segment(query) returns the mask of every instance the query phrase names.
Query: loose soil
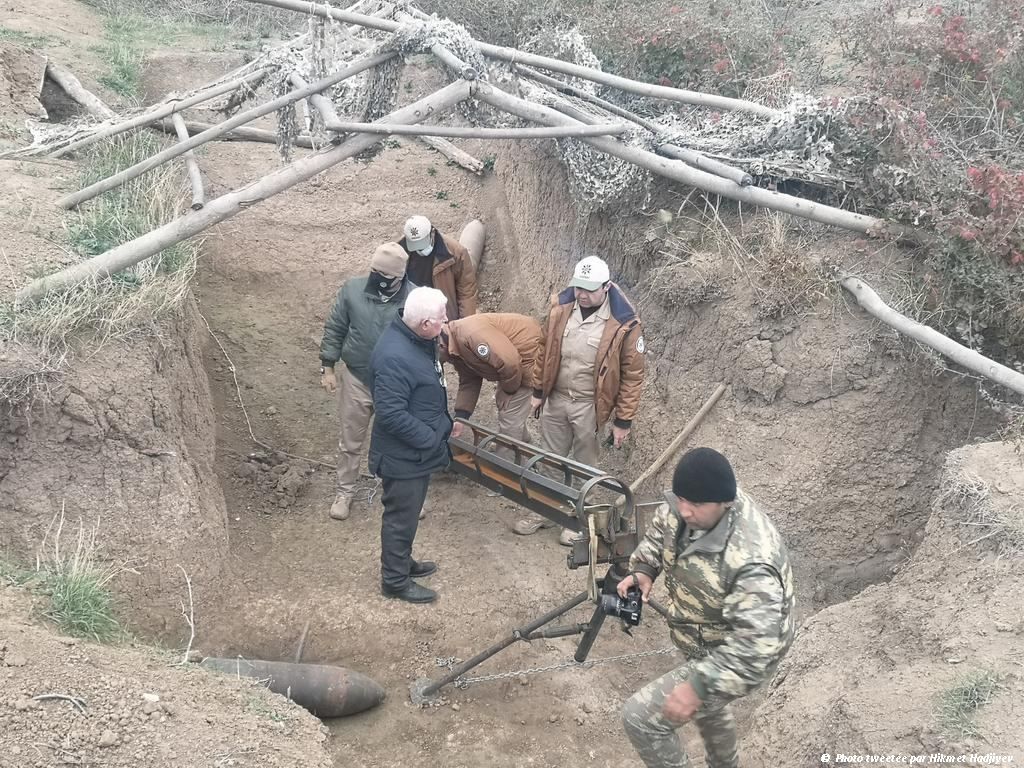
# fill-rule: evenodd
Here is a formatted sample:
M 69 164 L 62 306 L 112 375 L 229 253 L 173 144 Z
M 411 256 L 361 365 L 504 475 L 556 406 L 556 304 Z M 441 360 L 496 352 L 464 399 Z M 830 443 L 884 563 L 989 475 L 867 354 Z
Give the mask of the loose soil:
M 405 217 L 420 212 L 449 234 L 479 216 L 489 229 L 481 275 L 482 309 L 543 313 L 549 292 L 561 286 L 580 253 L 606 254 L 619 280 L 640 306 L 647 328 L 649 382 L 630 450 L 607 455 L 606 467 L 630 480 L 653 460 L 721 380 L 732 386 L 690 443 L 720 446 L 734 459 L 742 482 L 775 517 L 794 550 L 802 617 L 869 587 L 860 600 L 895 589 L 893 601 L 927 613 L 929 591 L 950 586 L 941 578 L 949 550 L 919 547 L 936 525 L 930 504 L 946 450 L 990 432 L 993 421 L 968 383 L 931 369 L 891 335 L 828 296 L 803 313 L 767 318 L 760 310 L 756 264 L 705 252 L 689 279 L 712 280 L 718 293 L 655 297 L 649 276 L 659 264 L 649 216 L 579 215 L 570 202 L 560 161 L 546 143 L 464 144 L 479 156 L 497 154 L 496 174 L 477 179 L 412 140 L 398 140 L 369 162 L 348 162 L 208 231 L 195 291 L 198 302 L 153 337 L 78 363 L 39 412 L 4 424 L 0 476 L 4 498 L 22 499 L 0 524 L 0 550 L 27 556 L 67 486 L 84 484 L 72 511 L 91 522 L 110 498 L 103 530 L 113 556 L 144 555 L 150 576 L 117 584 L 138 633 L 172 647 L 183 647 L 188 634 L 176 607 L 185 590 L 174 565 L 184 559 L 196 585 L 197 648 L 208 655 L 292 659 L 308 621 L 303 660 L 355 668 L 385 685 L 389 698 L 376 710 L 329 724 L 334 764 L 382 768 L 417 764 L 459 766 L 634 765 L 636 761 L 617 720 L 620 703 L 640 685 L 679 662 L 673 655 L 638 658 L 588 669 L 561 668 L 446 690 L 439 706 L 418 710 L 407 700 L 410 682 L 443 674 L 447 661 L 467 658 L 584 588 L 583 573 L 568 571 L 554 530 L 521 539 L 509 530 L 522 511 L 466 481 L 442 474 L 433 482 L 414 554 L 439 561 L 439 605 L 414 606 L 383 600 L 378 591 L 379 491 L 368 477 L 349 521 L 330 521 L 337 404 L 318 387 L 317 345 L 332 297 L 344 279 L 365 273 L 374 245 L 398 237 Z M 210 728 L 238 729 L 252 737 L 208 748 L 204 735 L 133 735 L 124 752 L 180 748 L 165 764 L 208 765 L 215 754 L 241 765 L 271 765 L 250 747 L 267 743 L 282 759 L 323 765 L 318 731 L 279 698 L 271 712 L 244 710 L 249 688 L 210 688 L 196 671 L 169 671 L 133 656 L 120 679 L 106 671 L 110 695 L 69 679 L 64 689 L 88 692 L 109 722 L 133 721 L 142 691 L 209 718 Z M 856 601 L 819 613 L 803 626 L 789 669 L 755 720 L 756 695 L 739 707 L 744 734 L 757 724 L 743 766 L 804 765 L 834 734 L 843 699 L 823 703 L 831 715 L 819 717 L 814 669 L 858 670 L 859 648 L 877 649 L 856 618 L 832 625 L 829 616 Z M 53 268 L 68 258 L 49 241 L 60 225 L 52 200 L 73 186 L 74 163 L 48 163 L 45 178 L 5 162 L 4 185 L 17 185 L 20 209 L 0 205 L 0 228 L 14 234 L 11 288 L 39 266 Z M 21 710 L 14 705 L 56 677 L 43 660 L 70 674 L 81 647 L 49 636 L 15 648 L 27 660 L 7 710 L 19 748 L 31 751 L 27 726 L 57 706 Z M 264 175 L 280 163 L 274 146 L 219 144 L 199 153 L 210 198 Z M 149 100 L 238 66 L 232 55 L 161 52 L 145 81 Z M 811 261 L 828 255 L 868 271 L 899 263 L 894 253 L 862 254 L 849 238 L 793 226 L 792 248 Z M 549 667 L 572 657 L 572 639 L 516 644 L 479 668 L 479 674 Z M 608 623 L 591 654 L 595 658 L 666 648 L 667 632 L 650 618 L 630 639 Z M 17 8 L 25 30 L 36 31 L 47 10 L 68 19 L 83 6 L 62 0 Z M 885 614 L 900 630 L 885 636 L 888 670 L 903 669 L 906 620 Z M 410 69 L 402 101 L 424 95 L 441 76 L 435 69 Z M 101 733 L 90 722 L 67 743 L 95 758 Z M 874 704 L 886 714 L 907 694 L 894 684 Z M 988 732 L 994 746 L 1013 745 L 1000 714 Z M 912 556 L 923 568 L 919 582 L 903 575 L 881 588 Z M 75 52 L 85 85 L 94 86 L 98 63 Z M 149 727 L 174 728 L 185 716 L 164 710 Z M 125 658 L 132 652 L 88 647 L 88 658 Z M 685 729 L 695 766 L 703 765 L 695 730 Z M 674 210 L 672 192 L 658 188 L 653 203 Z M 932 641 L 919 652 L 935 662 L 946 650 Z M 295 730 L 280 734 L 280 712 L 295 714 Z M 493 421 L 488 386 L 477 417 Z M 664 473 L 645 488 L 643 498 L 655 498 Z M 576 609 L 565 622 L 586 621 L 589 611 Z M 293 736 L 313 751 L 290 753 Z M 149 682 L 157 671 L 185 677 Z

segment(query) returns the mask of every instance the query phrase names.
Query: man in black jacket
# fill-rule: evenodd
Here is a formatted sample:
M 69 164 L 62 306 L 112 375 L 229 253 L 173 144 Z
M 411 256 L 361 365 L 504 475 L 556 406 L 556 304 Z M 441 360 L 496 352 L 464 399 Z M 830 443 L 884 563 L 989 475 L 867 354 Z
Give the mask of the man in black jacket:
M 444 374 L 438 358 L 436 340 L 447 320 L 445 295 L 436 288 L 414 288 L 407 297 L 403 311 L 382 334 L 371 356 L 371 391 L 375 413 L 369 456 L 369 471 L 382 478 L 384 507 L 381 531 L 381 587 L 383 595 L 415 603 L 429 603 L 437 599 L 437 593 L 413 581 L 413 577 L 425 577 L 437 571 L 436 563 L 412 559 L 412 549 L 431 474 L 447 467 L 450 457 L 448 442 L 453 423 L 448 411 Z
M 339 290 L 325 325 L 320 351 L 321 367 L 321 384 L 328 393 L 338 392 L 340 428 L 336 495 L 329 514 L 332 519 L 345 520 L 349 517 L 355 484 L 358 480 L 361 454 L 373 412 L 370 390 L 370 356 L 380 336 L 397 316 L 411 289 L 406 273 L 407 254 L 397 243 L 386 243 L 377 247 L 370 261 L 369 276 L 350 278 Z M 337 376 L 335 370 L 339 359 L 343 364 Z

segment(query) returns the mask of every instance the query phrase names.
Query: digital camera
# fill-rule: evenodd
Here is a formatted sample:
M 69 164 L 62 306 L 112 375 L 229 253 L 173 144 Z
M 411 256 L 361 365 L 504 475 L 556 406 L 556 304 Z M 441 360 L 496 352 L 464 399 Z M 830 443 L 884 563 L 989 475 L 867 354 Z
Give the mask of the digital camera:
M 604 614 L 622 619 L 627 625 L 636 626 L 640 624 L 642 605 L 642 595 L 639 587 L 628 588 L 625 599 L 616 594 L 603 594 L 600 598 L 600 605 Z

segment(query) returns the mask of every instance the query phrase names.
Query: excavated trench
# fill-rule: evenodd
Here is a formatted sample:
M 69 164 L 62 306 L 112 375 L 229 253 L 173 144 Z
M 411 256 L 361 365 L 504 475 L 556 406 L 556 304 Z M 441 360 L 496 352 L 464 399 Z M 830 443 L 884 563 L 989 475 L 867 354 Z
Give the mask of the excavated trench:
M 336 405 L 317 387 L 317 349 L 324 316 L 341 281 L 363 272 L 373 245 L 396 237 L 406 215 L 423 212 L 449 233 L 478 216 L 490 234 L 481 272 L 481 308 L 543 315 L 548 293 L 563 284 L 574 260 L 584 253 L 603 254 L 626 291 L 638 301 L 646 328 L 648 381 L 631 448 L 608 456 L 607 468 L 629 481 L 650 464 L 721 381 L 731 386 L 689 442 L 721 448 L 734 462 L 742 485 L 771 512 L 793 549 L 803 615 L 888 578 L 918 543 L 945 453 L 991 427 L 972 387 L 950 375 L 935 375 L 922 360 L 858 312 L 823 300 L 808 313 L 763 318 L 750 273 L 723 253 L 692 268 L 715 292 L 667 291 L 647 216 L 577 215 L 555 148 L 540 144 L 500 145 L 494 175 L 479 179 L 449 166 L 418 144 L 405 141 L 367 163 L 347 163 L 210 231 L 196 288 L 200 316 L 191 306 L 163 341 L 115 350 L 80 365 L 58 405 L 29 422 L 6 414 L 0 480 L 20 522 L 17 534 L 4 525 L 4 549 L 24 550 L 52 513 L 59 487 L 79 483 L 75 512 L 96 518 L 103 503 L 114 510 L 109 552 L 145 554 L 148 567 L 127 583 L 127 610 L 142 633 L 176 645 L 184 635 L 176 605 L 183 589 L 173 565 L 182 563 L 197 584 L 197 646 L 209 655 L 289 659 L 308 621 L 303 659 L 352 667 L 381 681 L 390 694 L 382 708 L 331 725 L 338 764 L 397 767 L 421 760 L 452 766 L 554 764 L 585 754 L 590 765 L 622 765 L 632 754 L 616 720 L 619 705 L 638 685 L 674 665 L 671 657 L 648 657 L 585 670 L 559 669 L 533 676 L 514 675 L 447 694 L 442 707 L 417 712 L 407 705 L 406 687 L 418 677 L 437 676 L 450 657 L 465 658 L 582 588 L 550 532 L 519 539 L 509 530 L 520 511 L 465 481 L 441 476 L 433 484 L 416 552 L 439 560 L 440 605 L 426 608 L 385 603 L 377 594 L 378 496 L 371 479 L 364 482 L 366 499 L 346 523 L 329 522 Z M 213 197 L 265 173 L 277 161 L 273 147 L 220 145 L 203 159 Z M 571 639 L 516 645 L 480 670 L 481 674 L 549 666 L 571 656 Z M 666 633 L 652 621 L 631 639 L 609 627 L 599 638 L 593 656 L 604 657 L 666 647 Z M 844 258 L 847 239 L 819 232 L 798 256 Z M 656 499 L 664 471 L 640 495 Z

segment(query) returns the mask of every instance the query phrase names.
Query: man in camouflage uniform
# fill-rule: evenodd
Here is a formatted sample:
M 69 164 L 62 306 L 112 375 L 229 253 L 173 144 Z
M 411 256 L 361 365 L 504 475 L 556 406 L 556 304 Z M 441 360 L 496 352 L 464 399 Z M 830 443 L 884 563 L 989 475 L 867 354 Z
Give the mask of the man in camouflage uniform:
M 691 719 L 696 724 L 705 745 L 707 768 L 739 768 L 735 723 L 728 704 L 770 680 L 793 639 L 794 584 L 786 547 L 774 525 L 736 485 L 734 473 L 726 458 L 708 447 L 689 451 L 677 465 L 667 502 L 659 507 L 645 536 L 630 558 L 630 574 L 617 586 L 620 596 L 636 584 L 646 601 L 657 576 L 664 572 L 670 600 L 669 624 L 673 641 L 687 656 L 689 661 L 644 687 L 623 705 L 624 729 L 647 768 L 686 768 L 691 765 L 675 731 Z

